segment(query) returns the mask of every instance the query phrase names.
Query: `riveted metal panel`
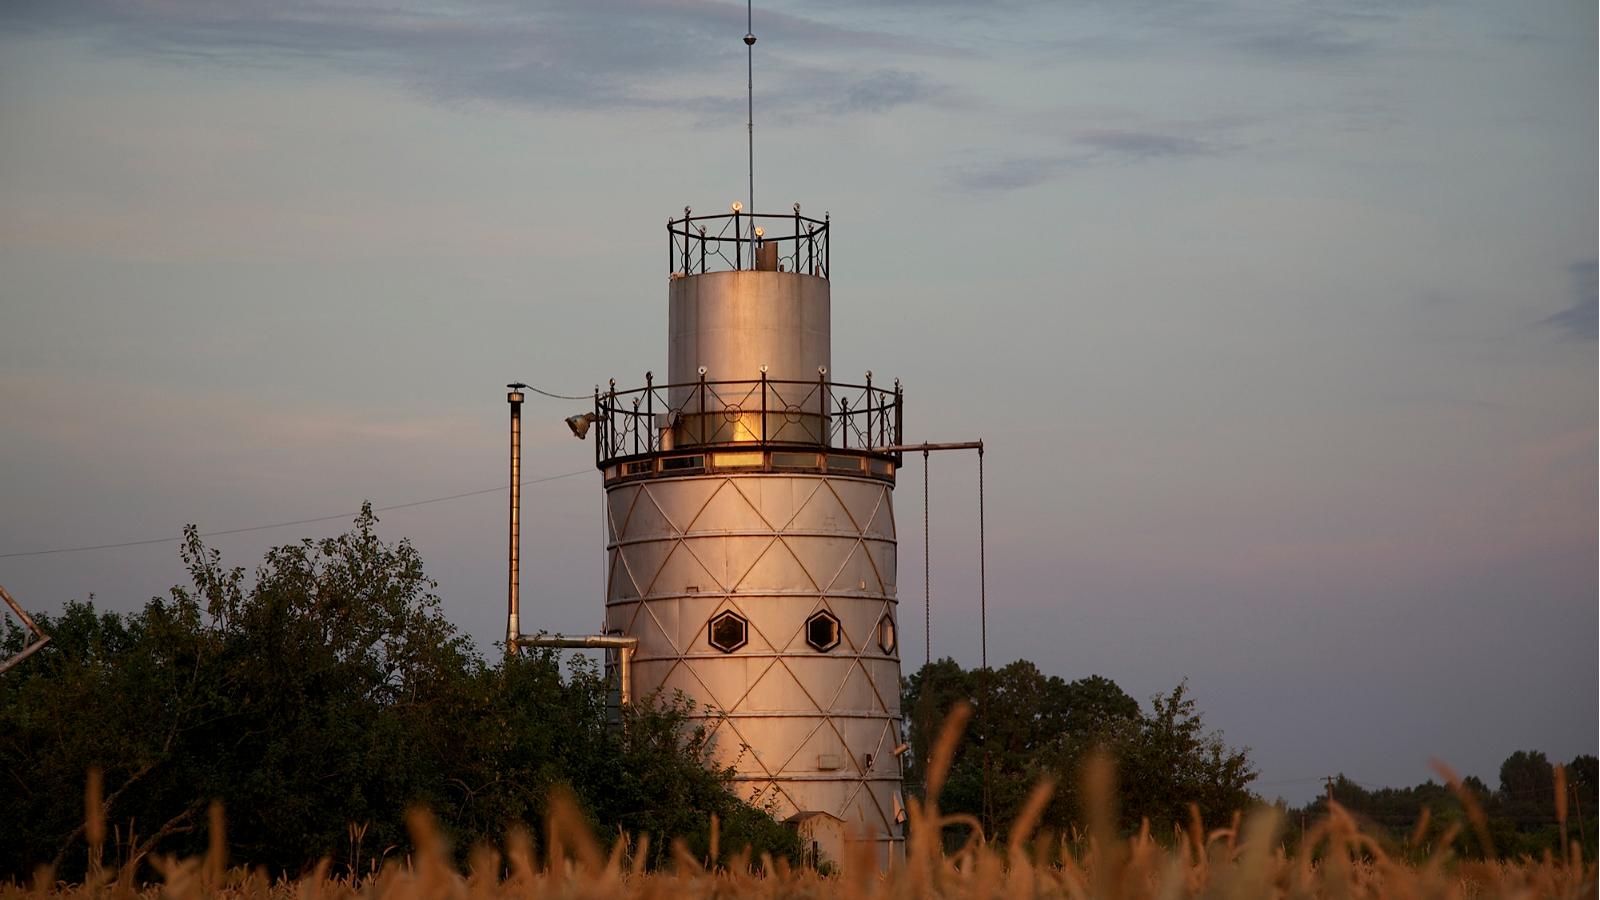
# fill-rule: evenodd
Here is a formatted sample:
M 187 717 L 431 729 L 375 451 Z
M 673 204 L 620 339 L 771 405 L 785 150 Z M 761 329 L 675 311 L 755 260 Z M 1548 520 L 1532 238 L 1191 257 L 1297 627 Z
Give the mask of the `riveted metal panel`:
M 738 792 L 761 803 L 770 801 L 780 819 L 799 812 L 826 811 L 889 848 L 902 839 L 901 826 L 894 821 L 894 795 L 900 788 L 900 767 L 892 751 L 900 742 L 899 655 L 881 650 L 877 623 L 895 613 L 895 545 L 891 486 L 881 481 L 832 475 L 751 473 L 683 476 L 613 486 L 608 489 L 609 567 L 607 630 L 639 638 L 632 674 L 637 695 L 680 690 L 697 703 L 696 714 L 711 724 L 718 761 L 735 768 Z M 707 640 L 710 619 L 730 610 L 748 620 L 747 643 L 730 653 L 720 651 Z M 841 622 L 839 646 L 821 653 L 805 642 L 806 618 L 826 609 Z

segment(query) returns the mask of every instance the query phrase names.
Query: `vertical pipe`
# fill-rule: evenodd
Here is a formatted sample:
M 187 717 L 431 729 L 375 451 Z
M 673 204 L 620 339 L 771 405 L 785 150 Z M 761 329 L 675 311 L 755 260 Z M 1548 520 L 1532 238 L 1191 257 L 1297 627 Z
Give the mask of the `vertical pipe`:
M 622 647 L 620 653 L 619 701 L 623 705 L 628 705 L 631 700 L 632 688 L 631 665 L 635 647 Z
M 742 226 L 740 222 L 740 212 L 736 209 L 733 213 L 735 232 L 735 236 L 734 240 L 736 255 L 736 270 L 742 270 L 742 243 L 741 230 Z
M 831 267 L 831 218 L 829 213 L 825 212 L 823 232 L 823 277 L 831 279 L 832 274 Z
M 510 409 L 510 462 L 508 585 L 508 615 L 506 648 L 508 656 L 517 654 L 517 640 L 520 634 L 519 608 L 520 544 L 520 476 L 521 454 L 521 406 L 525 396 L 520 391 L 513 389 L 507 396 Z
M 761 368 L 761 445 L 764 449 L 767 443 L 767 386 L 767 368 L 764 364 Z

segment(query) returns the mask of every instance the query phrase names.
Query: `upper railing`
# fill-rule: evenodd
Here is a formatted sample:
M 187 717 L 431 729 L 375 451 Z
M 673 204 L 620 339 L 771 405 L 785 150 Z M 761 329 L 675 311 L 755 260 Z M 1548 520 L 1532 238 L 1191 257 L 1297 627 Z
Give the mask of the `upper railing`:
M 728 446 L 787 447 L 801 446 L 829 449 L 871 450 L 899 445 L 904 394 L 897 378 L 892 390 L 874 386 L 869 371 L 864 385 L 828 382 L 824 372 L 815 381 L 792 381 L 763 378 L 753 381 L 701 381 L 669 385 L 656 384 L 648 372 L 644 388 L 618 392 L 612 380 L 609 390 L 595 393 L 596 462 L 601 468 L 618 459 L 694 447 Z
M 827 214 L 820 220 L 801 215 L 799 204 L 795 204 L 793 214 L 751 214 L 736 207 L 733 212 L 696 216 L 685 206 L 683 218 L 669 219 L 669 271 L 674 274 L 695 275 L 718 271 L 764 268 L 758 264 L 759 251 L 776 249 L 776 260 L 771 269 L 829 277 L 831 270 L 829 247 L 829 218 Z

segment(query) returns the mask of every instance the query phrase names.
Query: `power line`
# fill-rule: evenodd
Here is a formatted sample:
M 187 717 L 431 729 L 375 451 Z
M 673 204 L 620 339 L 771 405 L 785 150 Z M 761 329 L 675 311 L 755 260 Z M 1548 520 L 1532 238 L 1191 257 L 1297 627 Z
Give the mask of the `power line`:
M 42 550 L 13 552 L 0 554 L 1 559 L 83 552 L 178 542 L 182 537 L 167 537 L 74 547 L 54 548 Z M 360 512 L 352 512 L 201 533 L 200 538 L 230 535 L 351 518 Z M 506 485 L 374 508 L 373 512 L 384 512 L 416 507 L 508 490 Z M 521 481 L 523 487 L 577 476 L 593 470 L 587 469 Z
M 554 399 L 571 400 L 594 400 L 594 394 L 576 395 L 563 395 L 554 393 L 530 386 L 526 385 L 521 385 L 523 389 Z

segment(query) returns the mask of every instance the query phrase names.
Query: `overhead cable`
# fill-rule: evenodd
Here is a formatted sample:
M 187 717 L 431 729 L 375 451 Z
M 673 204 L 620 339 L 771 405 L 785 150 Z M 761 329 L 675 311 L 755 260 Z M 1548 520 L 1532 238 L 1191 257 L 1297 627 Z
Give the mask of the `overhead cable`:
M 122 548 L 176 542 L 182 537 L 166 537 L 84 546 L 56 548 L 41 550 L 13 552 L 0 554 L 0 559 L 26 557 Z M 351 518 L 360 514 L 355 511 L 288 521 L 200 533 L 201 538 L 230 535 Z M 505 485 L 374 508 L 372 512 L 386 512 L 504 491 L 509 488 Z M 523 486 L 543 483 L 573 477 L 590 472 L 592 468 L 521 481 Z

